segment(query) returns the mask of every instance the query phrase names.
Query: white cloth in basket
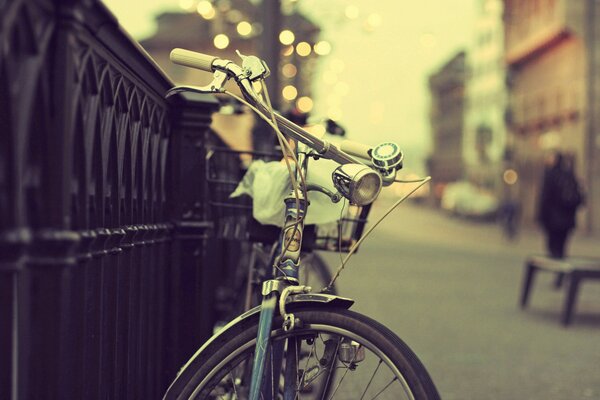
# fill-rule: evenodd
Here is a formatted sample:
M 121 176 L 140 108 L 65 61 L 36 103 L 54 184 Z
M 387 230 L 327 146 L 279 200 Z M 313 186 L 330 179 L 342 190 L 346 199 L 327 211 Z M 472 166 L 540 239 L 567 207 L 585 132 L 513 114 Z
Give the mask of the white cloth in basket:
M 290 179 L 285 163 L 280 161 L 266 162 L 262 160 L 257 160 L 251 163 L 246 173 L 230 197 L 237 197 L 246 194 L 253 198 L 253 217 L 262 224 L 270 225 L 283 226 L 285 211 L 284 199 L 291 189 Z M 340 217 L 344 202 L 333 203 L 329 197 L 320 192 L 312 191 L 309 195 L 310 204 L 305 224 L 322 224 L 337 221 Z M 310 169 L 306 179 L 307 183 L 318 184 L 336 193 L 331 176 L 338 164 L 330 160 L 322 160 L 310 163 Z

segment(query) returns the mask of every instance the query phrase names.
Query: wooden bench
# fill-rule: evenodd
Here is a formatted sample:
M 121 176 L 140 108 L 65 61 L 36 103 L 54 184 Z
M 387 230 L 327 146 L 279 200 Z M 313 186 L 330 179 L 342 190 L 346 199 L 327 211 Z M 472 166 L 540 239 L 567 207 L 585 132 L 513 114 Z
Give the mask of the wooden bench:
M 563 259 L 555 259 L 544 256 L 529 256 L 525 263 L 524 275 L 521 293 L 520 302 L 521 309 L 527 306 L 531 288 L 533 284 L 535 276 L 538 271 L 543 271 L 555 273 L 560 277 L 566 278 L 566 297 L 565 297 L 561 320 L 564 326 L 567 326 L 571 321 L 573 311 L 575 307 L 580 282 L 587 279 L 600 279 L 600 259 L 596 258 L 591 258 L 575 257 Z

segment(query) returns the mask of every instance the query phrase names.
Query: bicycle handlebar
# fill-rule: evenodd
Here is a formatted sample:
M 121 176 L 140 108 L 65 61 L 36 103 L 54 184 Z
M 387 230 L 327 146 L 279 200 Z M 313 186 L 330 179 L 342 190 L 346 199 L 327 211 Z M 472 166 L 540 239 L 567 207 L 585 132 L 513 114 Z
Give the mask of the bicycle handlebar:
M 371 154 L 372 146 L 367 145 L 359 142 L 349 140 L 345 140 L 341 142 L 340 147 L 341 150 L 353 156 L 369 161 L 371 161 Z
M 183 49 L 176 48 L 171 51 L 170 55 L 170 59 L 173 63 L 184 66 L 202 70 L 208 72 L 212 72 L 212 66 L 214 61 L 218 59 L 218 57 L 208 55 L 201 53 Z
M 244 97 L 263 114 L 267 116 L 271 116 L 271 111 L 263 102 L 255 92 L 249 79 L 244 69 L 231 61 L 202 53 L 176 48 L 171 51 L 170 56 L 171 61 L 177 64 L 209 72 L 218 71 L 224 72 L 231 78 L 235 80 Z M 293 139 L 302 142 L 318 152 L 321 157 L 333 160 L 341 164 L 353 163 L 358 164 L 364 164 L 351 155 L 370 161 L 370 157 L 365 149 L 370 149 L 370 147 L 361 143 L 348 141 L 352 146 L 344 148 L 339 148 L 332 144 L 317 137 L 279 114 L 274 114 L 277 122 L 287 133 Z

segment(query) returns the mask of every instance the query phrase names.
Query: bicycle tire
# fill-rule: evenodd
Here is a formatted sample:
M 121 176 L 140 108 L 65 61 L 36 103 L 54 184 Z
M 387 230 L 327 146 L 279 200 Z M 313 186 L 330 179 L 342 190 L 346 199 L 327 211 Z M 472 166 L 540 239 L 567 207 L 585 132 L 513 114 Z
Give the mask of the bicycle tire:
M 303 345 L 315 347 L 316 340 L 324 340 L 323 358 L 328 355 L 335 363 L 335 382 L 330 383 L 328 399 L 345 399 L 358 398 L 438 400 L 439 395 L 426 369 L 408 346 L 390 330 L 368 317 L 349 310 L 331 307 L 326 308 L 306 308 L 295 312 L 295 316 L 301 321 L 301 325 L 290 332 L 281 330 L 282 318 L 274 318 L 271 341 L 283 340 L 293 337 L 299 339 Z M 248 386 L 247 369 L 238 370 L 249 364 L 243 364 L 244 360 L 252 360 L 257 331 L 258 314 L 231 327 L 219 340 L 208 347 L 183 370 L 166 395 L 165 399 L 191 399 L 235 398 L 243 399 Z M 341 338 L 350 339 L 370 352 L 371 357 L 355 364 L 353 369 L 342 362 L 339 343 L 344 343 Z M 331 338 L 339 344 L 333 359 L 325 349 L 328 342 L 323 338 Z M 382 383 L 378 380 L 373 385 L 375 374 L 380 369 L 382 364 L 393 377 L 390 382 L 390 376 L 384 375 Z M 357 371 L 369 373 L 378 359 L 380 360 L 366 386 L 364 377 L 358 375 Z M 297 392 L 299 399 L 312 398 L 311 393 Z M 305 368 L 299 369 L 306 375 L 309 370 L 307 361 Z M 322 362 L 315 349 L 315 361 Z M 352 375 L 351 379 L 344 380 L 350 370 Z M 222 392 L 229 389 L 230 398 Z M 303 376 L 298 379 L 304 383 L 307 379 Z M 311 359 L 312 349 L 307 359 Z M 403 393 L 406 388 L 410 393 Z M 382 385 L 386 391 L 381 392 Z M 304 366 L 303 361 L 299 365 Z

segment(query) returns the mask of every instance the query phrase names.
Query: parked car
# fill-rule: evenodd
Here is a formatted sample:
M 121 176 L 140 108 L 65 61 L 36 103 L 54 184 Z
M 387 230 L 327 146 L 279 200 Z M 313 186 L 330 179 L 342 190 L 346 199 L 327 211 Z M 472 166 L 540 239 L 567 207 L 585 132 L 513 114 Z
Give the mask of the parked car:
M 479 188 L 473 184 L 467 181 L 460 181 L 447 184 L 442 195 L 441 203 L 441 207 L 445 210 L 453 214 L 467 217 L 484 218 L 493 218 L 497 213 L 499 206 L 499 200 L 490 192 L 484 189 Z

